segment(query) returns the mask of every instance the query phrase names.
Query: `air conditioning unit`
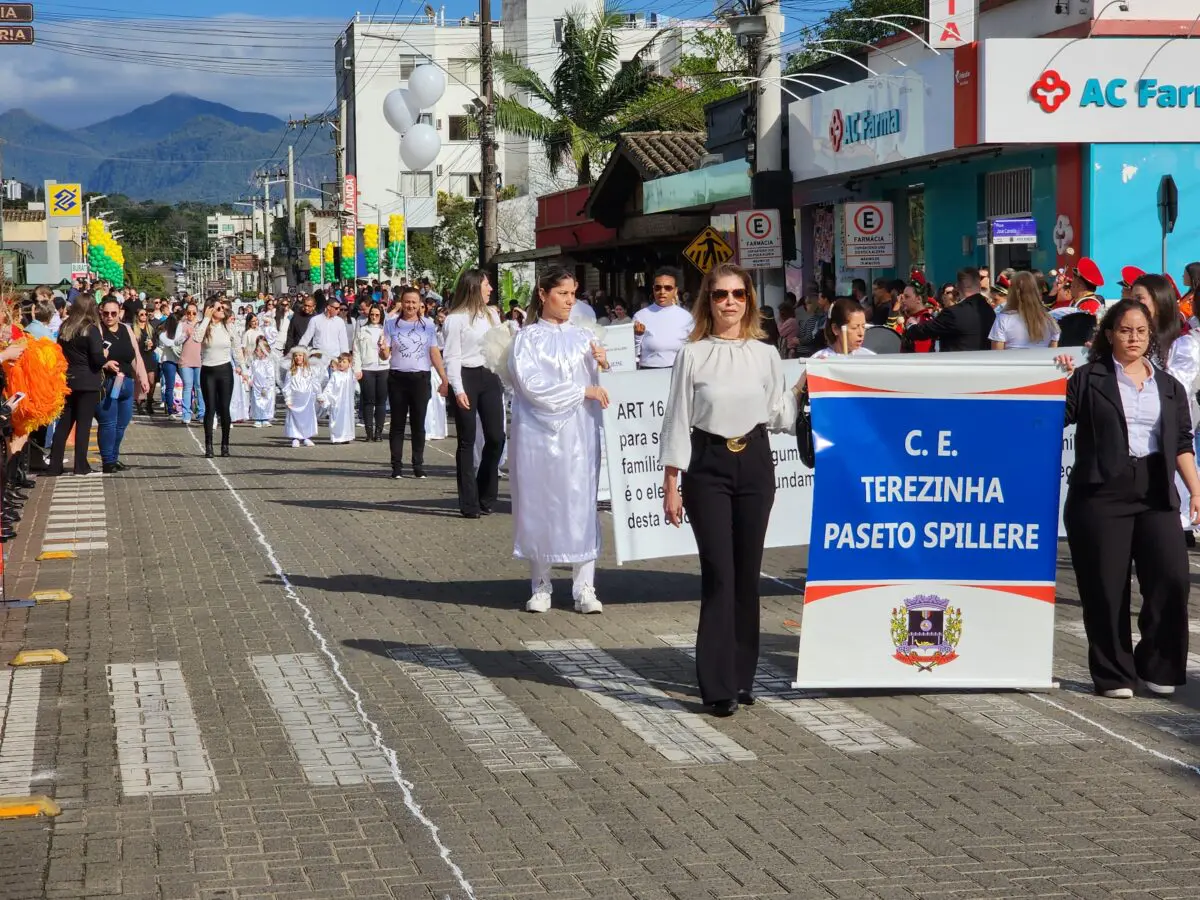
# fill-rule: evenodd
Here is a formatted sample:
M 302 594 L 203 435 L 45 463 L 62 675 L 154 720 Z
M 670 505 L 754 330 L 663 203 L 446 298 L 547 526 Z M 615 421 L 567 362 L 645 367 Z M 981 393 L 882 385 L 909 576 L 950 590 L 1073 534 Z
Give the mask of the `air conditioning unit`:
M 443 174 L 443 167 L 440 163 L 436 168 L 436 175 L 440 178 Z
M 351 71 L 353 68 L 353 57 L 347 56 L 343 58 L 342 63 L 344 71 Z

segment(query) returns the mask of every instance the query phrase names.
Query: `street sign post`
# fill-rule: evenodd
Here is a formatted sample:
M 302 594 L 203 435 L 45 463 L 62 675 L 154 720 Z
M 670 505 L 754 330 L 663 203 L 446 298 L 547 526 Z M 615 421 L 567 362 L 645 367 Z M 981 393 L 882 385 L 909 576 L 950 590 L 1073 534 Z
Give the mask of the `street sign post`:
M 1036 220 L 1029 218 L 998 218 L 991 221 L 991 242 L 995 245 L 1011 245 L 1018 244 L 1037 245 L 1037 233 Z
M 737 229 L 739 260 L 741 266 L 750 269 L 760 269 L 781 268 L 783 264 L 783 239 L 779 209 L 774 209 L 741 210 L 737 214 Z
M 883 201 L 853 202 L 844 204 L 845 268 L 889 268 L 895 265 L 894 215 L 892 202 Z
M 1161 177 L 1158 193 L 1158 206 L 1160 222 L 1162 230 L 1162 272 L 1168 272 L 1168 235 L 1172 233 L 1178 216 L 1178 189 L 1172 175 L 1168 174 Z
M 714 228 L 708 226 L 693 239 L 684 252 L 685 257 L 705 275 L 715 266 L 726 262 L 733 257 L 734 251 Z
M 230 255 L 230 270 L 237 272 L 253 272 L 257 270 L 258 266 L 258 261 L 256 256 L 251 253 L 242 253 Z

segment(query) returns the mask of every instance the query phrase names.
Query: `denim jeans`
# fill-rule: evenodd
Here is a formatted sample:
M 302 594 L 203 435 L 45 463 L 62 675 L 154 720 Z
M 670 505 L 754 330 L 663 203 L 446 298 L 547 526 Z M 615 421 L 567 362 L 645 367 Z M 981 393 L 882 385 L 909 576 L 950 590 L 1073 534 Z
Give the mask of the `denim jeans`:
M 179 371 L 183 381 L 182 394 L 182 420 L 188 423 L 192 418 L 192 406 L 194 397 L 198 405 L 197 416 L 203 418 L 205 411 L 205 405 L 200 389 L 200 368 L 180 367 Z
M 135 388 L 135 378 L 125 377 L 118 394 L 112 390 L 113 385 L 110 378 L 108 393 L 101 401 L 96 411 L 96 418 L 98 425 L 98 440 L 102 462 L 107 465 L 119 461 L 120 445 L 127 427 L 132 417 Z
M 181 370 L 177 362 L 170 360 L 163 360 L 160 367 L 161 371 L 160 377 L 161 395 L 162 402 L 167 412 L 171 413 L 175 412 L 174 388 L 177 375 Z

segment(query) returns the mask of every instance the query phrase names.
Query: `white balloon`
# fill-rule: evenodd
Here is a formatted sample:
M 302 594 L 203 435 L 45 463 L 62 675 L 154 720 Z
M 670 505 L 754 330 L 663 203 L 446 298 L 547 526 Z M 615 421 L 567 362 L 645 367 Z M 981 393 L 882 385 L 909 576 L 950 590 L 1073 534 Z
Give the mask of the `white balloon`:
M 414 68 L 410 75 L 408 82 L 408 90 L 415 109 L 426 109 L 437 103 L 443 97 L 446 87 L 446 80 L 444 72 L 437 66 L 426 64 Z
M 410 100 L 407 89 L 395 89 L 386 95 L 383 105 L 383 115 L 389 126 L 403 137 L 416 122 L 418 117 L 410 104 Z
M 402 160 L 411 172 L 425 171 L 437 157 L 441 149 L 441 140 L 435 128 L 431 125 L 419 122 L 410 128 L 401 143 L 400 151 Z

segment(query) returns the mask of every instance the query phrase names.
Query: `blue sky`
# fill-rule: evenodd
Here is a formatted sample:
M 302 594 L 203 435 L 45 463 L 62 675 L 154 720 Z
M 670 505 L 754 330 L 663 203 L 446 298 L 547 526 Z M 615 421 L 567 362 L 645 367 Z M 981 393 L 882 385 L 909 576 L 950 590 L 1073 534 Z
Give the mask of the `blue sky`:
M 186 4 L 176 0 L 35 0 L 36 44 L 32 47 L 0 47 L 0 111 L 18 106 L 60 127 L 85 126 L 178 91 L 283 118 L 324 111 L 333 101 L 333 40 L 356 13 L 401 21 L 421 13 L 427 0 L 209 0 Z M 654 9 L 668 16 L 704 16 L 712 11 L 714 3 L 694 0 L 630 0 L 622 5 L 631 11 Z M 448 19 L 478 11 L 477 1 L 449 0 L 444 4 Z M 828 9 L 837 0 L 784 0 L 789 19 L 807 3 Z M 500 18 L 502 0 L 493 0 L 493 17 Z M 579 4 L 579 0 L 563 0 L 563 9 Z

